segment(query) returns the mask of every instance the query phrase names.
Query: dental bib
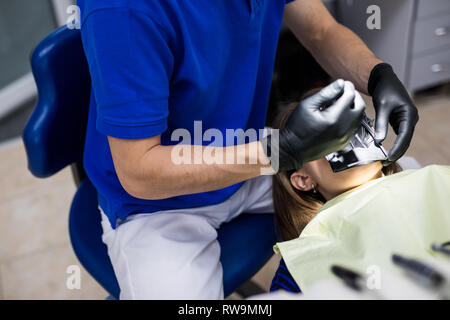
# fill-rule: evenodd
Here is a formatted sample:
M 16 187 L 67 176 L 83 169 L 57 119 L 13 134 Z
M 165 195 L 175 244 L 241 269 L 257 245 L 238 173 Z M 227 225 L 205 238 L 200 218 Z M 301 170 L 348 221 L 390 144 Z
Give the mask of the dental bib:
M 384 270 L 391 273 L 402 272 L 392 262 L 392 254 L 396 253 L 421 260 L 431 259 L 437 254 L 430 249 L 432 244 L 450 241 L 450 167 L 433 165 L 419 170 L 409 170 L 371 181 L 355 189 L 349 191 L 327 202 L 305 228 L 297 239 L 278 243 L 274 246 L 274 251 L 281 254 L 289 271 L 303 292 L 320 280 L 337 279 L 330 271 L 331 265 L 340 265 L 365 274 L 375 266 L 379 269 L 382 277 Z

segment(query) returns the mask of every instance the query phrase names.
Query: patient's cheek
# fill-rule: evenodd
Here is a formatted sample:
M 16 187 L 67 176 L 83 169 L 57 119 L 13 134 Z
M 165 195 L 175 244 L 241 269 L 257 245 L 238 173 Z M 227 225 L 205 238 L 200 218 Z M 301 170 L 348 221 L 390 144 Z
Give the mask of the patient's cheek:
M 316 160 L 306 163 L 304 167 L 305 171 L 311 178 L 316 184 L 322 184 L 328 182 L 329 182 L 329 178 L 332 173 L 331 167 L 330 166 L 328 162 L 325 158 L 320 159 Z

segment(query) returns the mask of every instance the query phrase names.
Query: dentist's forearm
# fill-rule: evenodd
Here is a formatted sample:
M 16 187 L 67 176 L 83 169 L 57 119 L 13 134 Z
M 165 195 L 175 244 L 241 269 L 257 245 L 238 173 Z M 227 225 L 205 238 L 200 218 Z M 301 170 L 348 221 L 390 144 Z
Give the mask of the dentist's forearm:
M 227 147 L 184 146 L 184 152 L 190 153 L 190 160 L 182 162 L 178 156 L 186 160 L 178 146 L 164 146 L 159 144 L 150 148 L 140 156 L 132 160 L 122 153 L 112 152 L 117 174 L 122 185 L 129 194 L 137 198 L 153 200 L 170 198 L 176 196 L 210 191 L 223 188 L 261 175 L 264 169 L 270 170 L 270 165 L 259 141 L 243 145 Z M 111 149 L 126 151 L 125 145 L 129 144 L 129 141 L 110 138 Z
M 295 35 L 298 40 L 307 48 L 322 67 L 334 78 L 341 78 L 353 82 L 358 90 L 366 94 L 368 93 L 367 86 L 371 70 L 376 65 L 382 61 L 375 56 L 358 36 L 349 29 L 337 22 L 320 0 L 297 0 L 287 5 L 285 10 L 284 21 L 289 28 Z
M 316 43 L 309 48 L 312 54 L 327 72 L 334 78 L 342 78 L 353 82 L 358 91 L 368 94 L 367 86 L 372 69 L 381 62 L 358 36 L 346 27 L 340 24 L 336 23 L 335 27 L 328 29 L 322 41 Z

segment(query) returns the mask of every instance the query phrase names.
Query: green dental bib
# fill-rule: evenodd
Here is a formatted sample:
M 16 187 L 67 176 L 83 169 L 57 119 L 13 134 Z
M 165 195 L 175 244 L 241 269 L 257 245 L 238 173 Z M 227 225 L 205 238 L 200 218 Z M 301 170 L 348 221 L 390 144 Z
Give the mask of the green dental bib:
M 336 279 L 329 269 L 333 265 L 340 265 L 365 274 L 372 266 L 380 267 L 380 271 L 399 272 L 398 268 L 393 265 L 391 257 L 394 252 L 409 257 L 424 260 L 432 258 L 435 254 L 431 249 L 431 243 L 442 243 L 450 240 L 450 167 L 433 165 L 419 170 L 409 170 L 375 180 L 341 195 L 327 202 L 302 232 L 299 238 L 275 244 L 274 250 L 282 255 L 290 272 L 302 291 L 306 291 L 311 285 L 320 280 Z

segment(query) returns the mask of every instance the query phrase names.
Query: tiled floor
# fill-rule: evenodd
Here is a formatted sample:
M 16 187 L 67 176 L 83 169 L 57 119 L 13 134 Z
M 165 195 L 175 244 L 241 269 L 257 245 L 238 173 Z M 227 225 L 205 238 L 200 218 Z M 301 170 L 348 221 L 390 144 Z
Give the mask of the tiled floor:
M 67 290 L 66 281 L 69 276 L 66 272 L 69 265 L 80 265 L 72 250 L 68 234 L 68 212 L 75 188 L 69 169 L 64 170 L 53 177 L 42 180 L 34 178 L 27 170 L 27 162 L 24 149 L 20 140 L 14 140 L 0 147 L 0 191 L 0 220 L 0 298 L 7 299 L 104 299 L 108 294 L 82 269 L 81 290 Z
M 108 295 L 82 268 L 81 290 L 68 290 L 66 284 L 68 277 L 67 268 L 72 265 L 80 265 L 71 248 L 68 235 L 67 222 L 69 206 L 75 190 L 70 171 L 67 169 L 50 178 L 42 180 L 36 179 L 28 172 L 25 151 L 20 139 L 16 139 L 0 146 L 0 244 L 0 299 L 103 299 Z M 420 113 L 421 120 L 417 127 L 414 139 L 407 155 L 414 157 L 423 165 L 434 164 L 450 165 L 450 86 L 444 86 L 439 89 L 415 97 Z M 277 265 L 279 257 L 274 256 L 269 262 L 253 279 L 267 290 Z M 392 134 L 384 145 L 389 146 L 393 141 Z M 370 106 L 367 113 L 373 116 Z

